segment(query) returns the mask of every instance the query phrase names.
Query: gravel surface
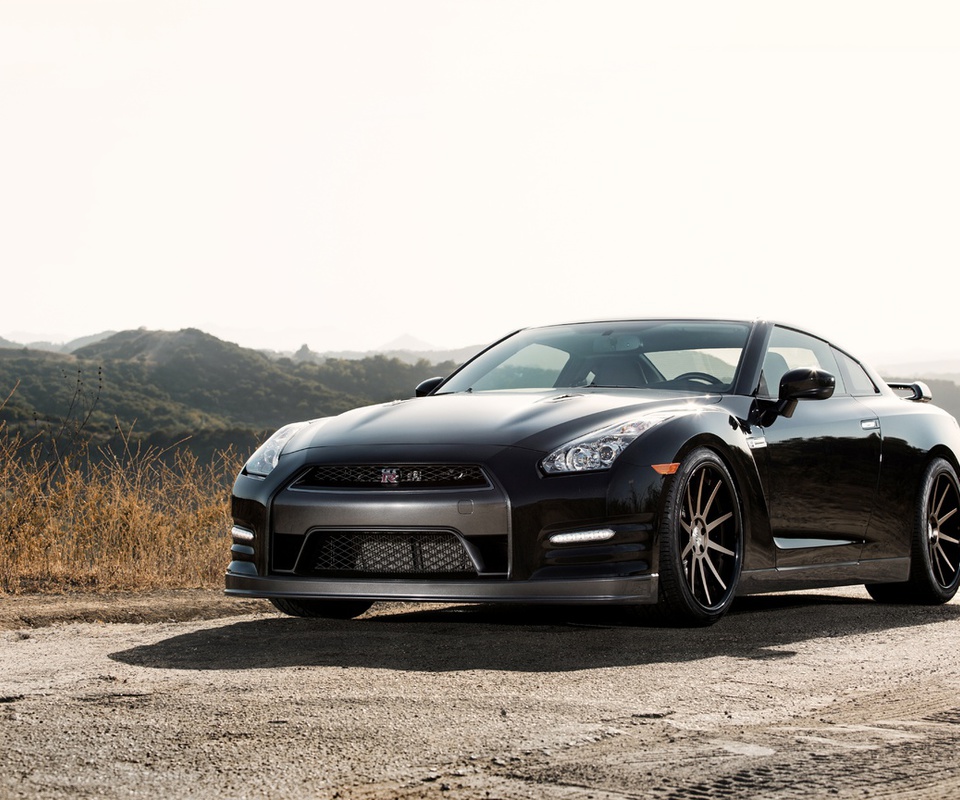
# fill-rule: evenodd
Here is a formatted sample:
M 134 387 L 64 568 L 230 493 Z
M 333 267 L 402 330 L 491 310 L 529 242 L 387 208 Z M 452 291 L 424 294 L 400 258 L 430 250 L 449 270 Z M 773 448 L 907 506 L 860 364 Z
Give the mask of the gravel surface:
M 960 666 L 957 659 L 960 603 L 931 608 L 880 606 L 858 588 L 745 599 L 712 629 L 686 630 L 621 625 L 611 612 L 513 607 L 380 604 L 356 621 L 318 621 L 281 617 L 260 601 L 231 601 L 214 591 L 36 598 L 0 596 L 0 798 L 405 798 L 609 800 L 627 798 L 942 798 L 960 792 Z

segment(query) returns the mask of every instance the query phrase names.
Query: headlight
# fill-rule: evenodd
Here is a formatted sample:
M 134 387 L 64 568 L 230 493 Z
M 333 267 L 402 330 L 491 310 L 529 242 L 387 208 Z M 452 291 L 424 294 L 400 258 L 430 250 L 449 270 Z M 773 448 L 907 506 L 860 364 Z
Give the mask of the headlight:
M 623 450 L 638 437 L 653 427 L 676 415 L 675 411 L 648 414 L 638 419 L 617 423 L 581 437 L 566 444 L 549 454 L 541 463 L 543 470 L 549 474 L 604 470 L 610 468 Z
M 244 471 L 250 474 L 264 477 L 270 474 L 278 464 L 279 458 L 285 445 L 295 434 L 307 426 L 319 422 L 325 422 L 325 419 L 311 422 L 301 422 L 289 424 L 276 431 L 271 437 L 258 448 L 245 464 Z

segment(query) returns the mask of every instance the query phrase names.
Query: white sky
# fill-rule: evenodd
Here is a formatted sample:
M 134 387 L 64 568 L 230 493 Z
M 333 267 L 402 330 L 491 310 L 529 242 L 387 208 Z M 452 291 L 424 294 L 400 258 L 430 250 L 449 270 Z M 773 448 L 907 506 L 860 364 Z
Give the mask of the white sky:
M 805 325 L 870 358 L 956 356 L 960 252 L 960 2 L 813 1 L 796 2 L 532 1 L 192 0 L 0 0 L 0 335 L 19 341 L 43 338 L 61 341 L 109 329 L 196 327 L 245 346 L 371 349 L 406 332 L 442 348 L 482 343 L 523 325 L 609 316 L 694 315 L 778 318 Z

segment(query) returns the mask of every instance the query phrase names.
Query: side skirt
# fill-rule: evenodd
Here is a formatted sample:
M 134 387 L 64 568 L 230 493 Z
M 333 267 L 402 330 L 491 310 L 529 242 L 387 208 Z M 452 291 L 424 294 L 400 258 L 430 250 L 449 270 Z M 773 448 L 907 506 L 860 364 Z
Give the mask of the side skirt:
M 741 576 L 737 594 L 742 595 L 873 583 L 898 583 L 909 579 L 910 557 L 904 557 L 825 565 L 794 566 L 760 570 L 744 571 Z

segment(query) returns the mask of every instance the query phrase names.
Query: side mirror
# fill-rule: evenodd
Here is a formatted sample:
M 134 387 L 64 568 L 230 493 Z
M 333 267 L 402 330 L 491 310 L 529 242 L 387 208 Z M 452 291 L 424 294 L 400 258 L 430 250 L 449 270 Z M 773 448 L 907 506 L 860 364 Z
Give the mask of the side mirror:
M 792 417 L 798 401 L 802 399 L 811 400 L 821 400 L 830 398 L 834 393 L 836 382 L 835 376 L 823 370 L 811 369 L 795 369 L 789 371 L 781 377 L 777 413 L 787 418 Z
M 445 379 L 445 377 L 440 376 L 427 379 L 416 386 L 415 391 L 415 397 L 423 397 L 432 393 Z

